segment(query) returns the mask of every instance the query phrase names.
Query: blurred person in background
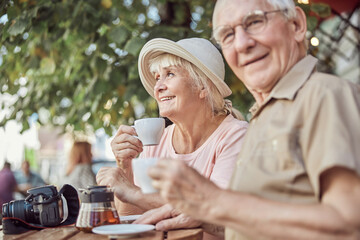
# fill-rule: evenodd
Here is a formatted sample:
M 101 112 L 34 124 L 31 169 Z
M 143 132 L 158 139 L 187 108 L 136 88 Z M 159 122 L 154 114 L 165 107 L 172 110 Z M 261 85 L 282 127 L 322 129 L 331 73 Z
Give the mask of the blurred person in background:
M 20 192 L 24 193 L 28 190 L 32 188 L 39 187 L 45 185 L 46 185 L 46 183 L 39 174 L 35 172 L 30 169 L 30 164 L 28 160 L 24 160 L 21 165 L 21 169 L 14 172 L 14 175 L 19 188 Z
M 115 196 L 124 203 L 128 203 L 135 207 L 124 204 L 118 204 L 117 208 L 120 215 L 139 213 L 157 207 L 161 206 L 165 203 L 158 194 L 142 194 L 141 190 L 134 184 L 131 166 L 131 160 L 139 154 L 139 158 L 166 157 L 175 159 L 193 167 L 204 176 L 223 189 L 227 187 L 235 164 L 236 158 L 242 146 L 242 141 L 247 129 L 248 123 L 243 120 L 241 113 L 232 107 L 231 101 L 224 98 L 230 95 L 231 91 L 224 80 L 225 72 L 224 62 L 220 53 L 209 40 L 198 38 L 189 38 L 174 42 L 168 39 L 156 38 L 144 45 L 139 56 L 139 70 L 140 78 L 145 88 L 158 104 L 160 116 L 169 118 L 174 124 L 166 127 L 158 146 L 143 146 L 141 141 L 135 137 L 136 133 L 133 127 L 123 125 L 119 127 L 118 131 L 111 144 L 113 152 L 120 167 L 114 168 L 102 168 L 97 175 L 97 182 L 102 185 L 108 185 L 114 188 Z M 198 225 L 200 223 L 180 214 L 175 220 L 180 228 L 185 223 Z M 203 234 L 208 239 L 214 237 Z
M 76 141 L 71 148 L 67 166 L 66 174 L 64 179 L 64 183 L 69 184 L 73 186 L 77 189 L 81 188 L 85 188 L 88 186 L 96 185 L 95 176 L 94 172 L 92 170 L 92 157 L 91 144 L 87 142 Z
M 14 199 L 13 193 L 17 190 L 17 184 L 13 173 L 11 170 L 11 164 L 8 162 L 6 160 L 1 171 L 0 172 L 0 214 L 2 211 L 2 205 L 5 203 L 9 202 Z

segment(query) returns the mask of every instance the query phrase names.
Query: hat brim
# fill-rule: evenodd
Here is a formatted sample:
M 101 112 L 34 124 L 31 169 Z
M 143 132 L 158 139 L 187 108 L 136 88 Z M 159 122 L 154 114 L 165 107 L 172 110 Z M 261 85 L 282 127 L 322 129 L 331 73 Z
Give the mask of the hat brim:
M 164 53 L 169 53 L 182 58 L 192 63 L 196 66 L 212 81 L 219 91 L 222 96 L 225 97 L 229 96 L 232 93 L 230 89 L 223 79 L 216 75 L 197 58 L 181 46 L 175 42 L 167 39 L 161 38 L 155 38 L 146 43 L 142 49 L 139 55 L 138 67 L 140 79 L 144 87 L 149 94 L 154 98 L 154 88 L 156 81 L 153 75 L 149 69 L 149 60 L 150 60 Z

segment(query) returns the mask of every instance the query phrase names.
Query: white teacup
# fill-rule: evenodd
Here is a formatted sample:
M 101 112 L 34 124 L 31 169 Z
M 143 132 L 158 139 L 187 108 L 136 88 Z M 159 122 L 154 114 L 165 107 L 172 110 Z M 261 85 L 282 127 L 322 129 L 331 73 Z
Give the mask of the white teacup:
M 136 131 L 139 138 L 144 146 L 148 146 L 160 144 L 159 143 L 165 127 L 165 120 L 162 118 L 145 118 L 143 119 L 139 119 L 134 121 L 134 127 Z
M 142 193 L 146 194 L 158 192 L 152 185 L 152 180 L 148 174 L 148 171 L 149 167 L 154 166 L 156 163 L 158 159 L 156 158 L 136 158 L 132 160 L 132 167 L 134 178 L 135 183 L 141 188 L 142 192 Z

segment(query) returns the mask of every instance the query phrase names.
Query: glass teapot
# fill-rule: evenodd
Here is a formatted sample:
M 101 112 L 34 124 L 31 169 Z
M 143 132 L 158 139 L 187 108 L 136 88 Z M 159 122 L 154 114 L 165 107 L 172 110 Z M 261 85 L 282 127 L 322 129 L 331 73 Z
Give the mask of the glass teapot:
M 109 188 L 105 186 L 91 186 L 84 189 L 79 189 L 80 195 L 81 204 L 78 217 L 76 223 L 76 228 L 82 231 L 87 232 L 91 232 L 93 227 L 103 225 L 116 224 L 120 224 L 120 219 L 116 210 L 114 203 L 114 195 L 113 191 Z

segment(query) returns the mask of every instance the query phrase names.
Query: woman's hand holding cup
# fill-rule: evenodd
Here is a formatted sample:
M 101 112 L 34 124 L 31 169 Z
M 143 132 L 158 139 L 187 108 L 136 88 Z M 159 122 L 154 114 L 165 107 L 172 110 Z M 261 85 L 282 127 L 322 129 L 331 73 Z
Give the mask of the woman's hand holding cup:
M 111 146 L 112 150 L 117 162 L 118 166 L 122 168 L 122 169 L 126 169 L 131 166 L 131 160 L 137 156 L 137 155 L 143 151 L 143 146 L 141 141 L 137 138 L 137 134 L 134 128 L 130 126 L 125 125 L 121 125 L 118 130 L 114 138 L 111 142 Z
M 114 138 L 111 143 L 112 150 L 117 161 L 119 167 L 125 170 L 129 168 L 131 160 L 138 156 L 143 150 L 143 145 L 150 146 L 159 144 L 162 135 L 165 127 L 165 120 L 162 118 L 145 118 L 143 119 L 139 119 L 134 122 L 134 126 L 121 125 L 118 130 Z

